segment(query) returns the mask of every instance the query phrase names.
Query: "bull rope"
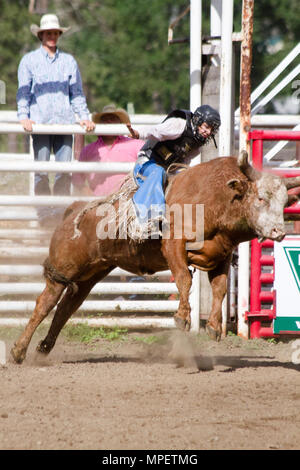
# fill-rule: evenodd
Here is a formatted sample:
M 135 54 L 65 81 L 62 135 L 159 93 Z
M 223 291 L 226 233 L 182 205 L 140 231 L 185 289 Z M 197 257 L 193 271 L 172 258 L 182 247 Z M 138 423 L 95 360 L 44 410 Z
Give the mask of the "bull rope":
M 78 290 L 78 288 L 77 284 L 73 281 L 67 278 L 62 274 L 57 271 L 51 264 L 49 260 L 49 258 L 48 258 L 43 262 L 44 273 L 43 273 L 45 278 L 50 280 L 51 282 L 55 282 L 63 285 L 66 287 L 70 287 L 72 290 L 72 295 L 76 294 Z

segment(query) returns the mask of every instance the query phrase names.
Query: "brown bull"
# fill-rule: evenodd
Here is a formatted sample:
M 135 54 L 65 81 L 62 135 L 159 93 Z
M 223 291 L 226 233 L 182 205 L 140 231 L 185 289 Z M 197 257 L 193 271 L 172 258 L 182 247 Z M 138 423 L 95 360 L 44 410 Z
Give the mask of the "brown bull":
M 200 204 L 204 204 L 204 243 L 199 242 L 197 233 L 202 229 L 195 226 L 196 220 L 189 221 L 187 230 L 178 238 L 175 233 L 176 218 L 171 211 L 169 236 L 162 239 L 153 239 L 140 242 L 129 239 L 99 239 L 97 232 L 101 218 L 96 211 L 96 207 L 82 211 L 84 204 L 76 202 L 67 210 L 63 221 L 56 229 L 51 239 L 49 255 L 44 264 L 45 269 L 46 287 L 37 299 L 35 309 L 24 331 L 18 339 L 11 352 L 15 361 L 20 363 L 24 360 L 29 343 L 36 328 L 57 304 L 57 308 L 47 336 L 38 346 L 37 351 L 47 354 L 51 351 L 62 328 L 70 317 L 80 306 L 96 283 L 106 277 L 114 268 L 119 267 L 138 275 L 171 269 L 179 292 L 180 301 L 178 310 L 174 317 L 177 325 L 182 329 L 189 329 L 190 323 L 189 293 L 192 281 L 189 267 L 194 267 L 208 272 L 213 297 L 211 313 L 207 325 L 209 333 L 219 339 L 221 332 L 221 305 L 226 292 L 227 274 L 233 251 L 239 243 L 258 237 L 280 241 L 285 236 L 284 227 L 283 208 L 295 200 L 289 200 L 287 189 L 300 185 L 300 181 L 296 178 L 287 180 L 268 174 L 258 172 L 248 164 L 247 155 L 244 151 L 238 158 L 230 157 L 218 158 L 191 168 L 174 176 L 168 189 L 166 200 L 169 207 L 189 205 L 195 207 Z M 74 236 L 74 225 L 80 212 L 80 236 Z

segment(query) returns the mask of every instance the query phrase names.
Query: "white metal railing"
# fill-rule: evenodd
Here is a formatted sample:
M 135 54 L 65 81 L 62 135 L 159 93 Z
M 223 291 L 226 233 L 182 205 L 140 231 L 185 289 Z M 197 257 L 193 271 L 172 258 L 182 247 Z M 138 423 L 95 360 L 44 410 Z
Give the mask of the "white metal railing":
M 80 311 L 95 312 L 99 314 L 99 312 L 104 313 L 120 313 L 125 312 L 146 313 L 173 313 L 178 307 L 178 301 L 169 300 L 165 301 L 154 300 L 148 301 L 140 301 L 136 300 L 132 301 L 120 300 L 103 300 L 99 301 L 87 300 L 80 306 Z M 32 312 L 35 306 L 35 301 L 0 301 L 0 312 L 19 312 L 30 311 Z M 28 290 L 31 288 L 28 285 Z
M 286 70 L 286 68 L 300 53 L 300 43 L 298 43 L 293 49 L 275 68 L 263 81 L 251 94 L 251 106 L 262 94 L 278 77 L 282 72 Z M 235 112 L 235 116 L 239 116 L 240 111 L 239 107 Z
M 41 265 L 37 265 L 31 264 L 30 265 L 24 264 L 14 264 L 16 265 L 8 264 L 0 264 L 0 275 L 13 276 L 24 276 L 28 275 L 35 276 L 41 276 L 43 273 L 43 269 Z M 108 277 L 113 276 L 124 276 L 128 275 L 128 272 L 120 268 L 115 268 L 112 272 L 108 274 Z M 167 270 L 156 273 L 154 277 L 164 279 L 169 279 L 170 275 L 170 271 Z M 139 284 L 141 287 L 142 283 Z
M 298 64 L 294 69 L 275 86 L 271 91 L 254 106 L 251 112 L 253 115 L 257 113 L 260 109 L 268 103 L 284 88 L 300 73 L 300 64 Z
M 269 162 L 274 156 L 278 154 L 278 152 L 284 148 L 287 145 L 288 141 L 278 141 L 264 156 L 264 160 Z M 299 131 L 300 129 L 300 116 L 299 118 L 299 124 L 294 127 L 293 126 L 293 131 Z M 295 163 L 299 163 L 299 160 L 292 160 L 288 163 L 290 163 L 290 165 L 294 165 Z
M 152 125 L 161 122 L 166 116 L 167 115 L 155 114 L 130 114 L 130 120 L 132 124 L 139 125 Z M 19 120 L 17 116 L 17 111 L 15 110 L 3 110 L 5 111 L 0 111 L 0 122 L 13 123 L 19 123 Z
M 171 272 L 167 270 L 156 274 L 152 279 L 159 282 L 105 282 L 97 285 L 90 294 L 79 310 L 83 312 L 114 314 L 115 313 L 135 313 L 135 318 L 121 316 L 115 319 L 102 317 L 83 319 L 91 324 L 110 326 L 115 324 L 130 327 L 174 327 L 174 322 L 170 314 L 175 312 L 178 307 L 178 300 L 89 300 L 90 296 L 101 295 L 126 295 L 130 294 L 143 295 L 172 295 L 178 292 L 175 283 L 162 281 L 170 281 Z M 0 256 L 4 262 L 0 267 L 0 275 L 9 276 L 16 276 L 21 278 L 42 275 L 43 268 L 37 263 L 48 254 L 48 246 L 34 245 L 34 241 L 45 234 L 44 230 L 25 228 L 23 229 L 0 229 Z M 38 162 L 32 160 L 32 155 L 22 154 L 10 157 L 6 152 L 4 159 L 0 159 L 0 172 L 26 172 L 30 174 L 34 172 L 65 172 L 69 173 L 82 172 L 97 172 L 105 174 L 120 173 L 127 173 L 132 170 L 134 163 L 115 162 L 105 163 L 80 162 L 76 161 L 68 162 Z M 91 201 L 96 197 L 8 195 L 0 195 L 0 220 L 37 220 L 34 206 L 65 206 L 76 200 Z M 0 297 L 7 296 L 37 295 L 43 290 L 43 283 L 39 282 L 0 282 Z M 86 134 L 84 129 L 77 124 L 60 126 L 33 125 L 33 132 L 37 134 Z M 10 313 L 31 312 L 35 305 L 35 301 L 25 300 L 2 300 L 0 302 L 0 313 Z M 95 129 L 91 134 L 102 134 L 115 135 L 128 134 L 127 126 L 119 125 L 96 125 Z M 10 122 L 0 122 L 0 133 L 11 133 L 26 134 L 21 125 L 12 121 L 17 117 L 10 114 Z M 22 324 L 29 319 L 23 318 L 5 318 L 1 317 L 0 324 Z M 139 121 L 151 125 L 162 120 L 161 116 L 154 117 L 146 115 Z M 117 268 L 108 276 L 135 276 L 128 272 Z M 28 241 L 20 245 L 16 241 L 21 236 Z M 23 259 L 25 264 L 18 264 Z M 28 257 L 31 263 L 26 264 Z M 82 321 L 82 319 L 76 319 L 72 321 Z M 147 317 L 140 315 L 147 314 Z
M 94 130 L 87 133 L 84 128 L 78 124 L 54 124 L 50 125 L 44 124 L 33 124 L 32 129 L 32 134 L 42 134 L 69 135 L 73 134 L 96 135 L 120 135 L 129 134 L 128 128 L 123 124 L 96 124 Z M 6 123 L 0 122 L 0 133 L 11 134 L 11 133 L 18 134 L 30 134 L 18 123 Z M 137 126 L 137 130 L 138 128 L 141 126 Z
M 123 283 L 107 282 L 105 283 L 99 283 L 92 289 L 91 294 L 132 294 L 131 283 Z M 145 282 L 140 284 L 139 294 L 176 294 L 177 292 L 176 286 L 172 283 L 162 283 Z M 16 285 L 14 283 L 4 282 L 0 282 L 0 295 L 13 294 L 28 294 L 28 283 L 21 282 Z M 39 282 L 31 283 L 31 293 L 38 296 L 44 288 L 44 284 Z
M 90 326 L 94 327 L 101 326 L 109 328 L 117 327 L 120 328 L 134 328 L 138 327 L 143 328 L 161 328 L 170 329 L 175 327 L 174 323 L 173 318 L 161 317 L 160 318 L 150 317 L 149 316 L 136 318 L 124 317 L 118 316 L 120 317 L 104 318 L 93 318 L 89 317 L 83 318 L 77 317 L 73 317 L 68 320 L 68 324 L 77 324 L 84 323 Z M 1 318 L 1 326 L 8 326 L 12 327 L 21 326 L 25 326 L 28 322 L 28 318 L 24 317 L 14 318 L 13 317 L 9 318 Z M 43 323 L 44 324 L 50 322 L 46 318 Z M 31 311 L 31 306 L 28 310 Z
M 120 162 L 105 162 L 101 163 L 72 161 L 73 162 L 57 162 L 51 161 L 47 162 L 31 161 L 19 161 L 16 163 L 8 161 L 0 161 L 0 172 L 7 172 L 11 171 L 24 172 L 52 172 L 67 173 L 71 172 L 74 173 L 79 172 L 81 173 L 98 172 L 105 174 L 110 173 L 128 173 L 133 167 L 134 163 Z
M 268 126 L 287 126 L 296 125 L 299 121 L 299 115 L 265 114 L 256 114 L 251 117 L 251 123 L 253 127 Z M 166 115 L 148 115 L 134 115 L 130 117 L 133 127 L 138 130 L 141 126 L 148 126 L 162 122 Z M 22 133 L 27 133 L 24 131 L 22 132 L 22 128 L 18 121 L 16 111 L 0 111 L 0 125 L 2 124 L 6 126 L 1 128 L 5 134 L 4 130 L 8 124 L 13 124 L 19 127 L 7 127 L 12 133 L 12 129 L 18 129 Z M 239 125 L 239 107 L 235 112 L 235 125 Z M 123 125 L 118 125 L 114 126 L 120 126 L 120 133 L 124 132 L 128 134 L 128 129 Z M 96 129 L 90 135 L 97 134 L 99 129 L 104 127 L 97 124 Z M 262 90 L 260 85 L 251 95 L 253 103 L 256 90 Z M 76 127 L 81 134 L 86 134 L 78 124 Z
M 95 197 L 83 196 L 75 198 L 71 196 L 54 196 L 50 198 L 50 196 L 26 196 L 8 195 L 0 196 L 0 205 L 7 206 L 60 206 L 66 206 L 72 203 L 74 199 L 88 202 L 95 199 Z M 98 200 L 105 199 L 100 197 L 99 197 Z
M 286 116 L 276 115 L 271 118 L 270 116 L 267 121 L 266 121 L 265 116 L 258 116 L 257 114 L 261 108 L 267 104 L 285 88 L 295 78 L 300 74 L 300 64 L 298 64 L 273 88 L 262 98 L 259 100 L 261 96 L 287 68 L 300 54 L 300 41 L 290 52 L 274 69 L 251 94 L 251 105 L 253 105 L 251 111 L 251 127 L 258 127 L 261 125 L 266 125 L 266 122 L 273 123 L 273 125 L 281 126 L 284 125 L 293 126 L 292 130 L 299 130 L 300 126 L 300 116 Z M 273 146 L 264 157 L 265 160 L 270 161 L 286 146 L 287 141 L 280 141 Z M 238 107 L 235 112 L 235 122 L 238 126 L 240 110 Z M 291 161 L 289 165 L 293 165 L 296 161 Z

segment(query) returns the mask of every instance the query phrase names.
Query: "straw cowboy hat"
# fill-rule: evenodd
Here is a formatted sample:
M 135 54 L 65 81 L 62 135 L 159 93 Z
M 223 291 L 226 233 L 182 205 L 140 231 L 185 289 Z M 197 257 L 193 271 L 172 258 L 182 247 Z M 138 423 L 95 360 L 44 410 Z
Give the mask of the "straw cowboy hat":
M 110 104 L 103 107 L 102 112 L 94 112 L 92 115 L 92 121 L 95 123 L 100 123 L 103 116 L 109 114 L 113 114 L 118 116 L 122 123 L 126 124 L 130 124 L 130 119 L 128 114 L 125 110 L 121 108 L 116 108 L 115 104 Z
M 32 34 L 38 37 L 39 33 L 40 33 L 47 30 L 58 30 L 62 33 L 61 34 L 69 30 L 71 28 L 69 27 L 61 27 L 57 16 L 53 14 L 46 14 L 41 17 L 40 24 L 40 28 L 37 24 L 32 24 L 30 28 Z

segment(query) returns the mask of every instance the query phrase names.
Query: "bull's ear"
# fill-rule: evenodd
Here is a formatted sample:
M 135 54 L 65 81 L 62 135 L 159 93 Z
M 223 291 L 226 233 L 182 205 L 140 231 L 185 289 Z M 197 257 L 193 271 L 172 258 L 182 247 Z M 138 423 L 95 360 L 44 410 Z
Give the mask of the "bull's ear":
M 230 179 L 226 184 L 233 190 L 241 196 L 246 192 L 245 187 L 245 183 L 238 179 Z

